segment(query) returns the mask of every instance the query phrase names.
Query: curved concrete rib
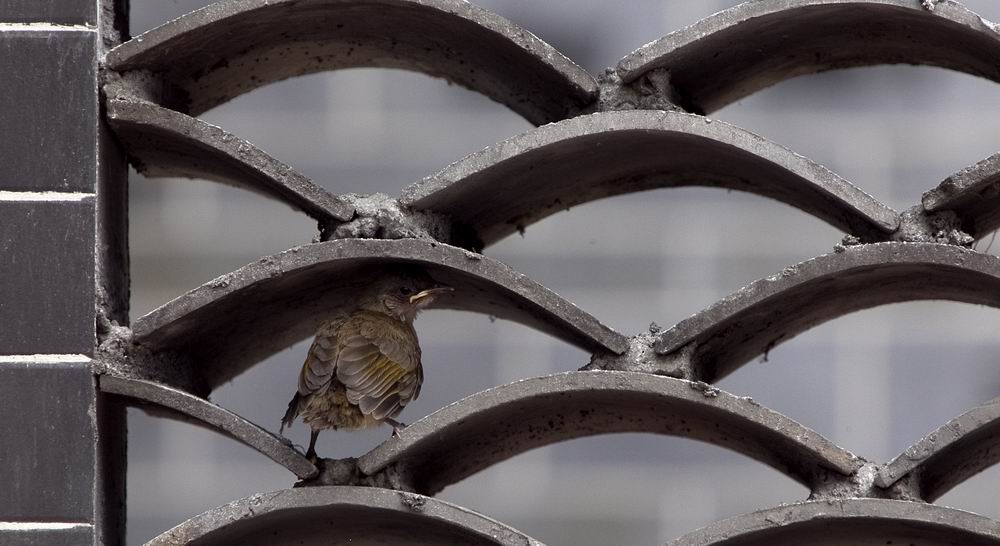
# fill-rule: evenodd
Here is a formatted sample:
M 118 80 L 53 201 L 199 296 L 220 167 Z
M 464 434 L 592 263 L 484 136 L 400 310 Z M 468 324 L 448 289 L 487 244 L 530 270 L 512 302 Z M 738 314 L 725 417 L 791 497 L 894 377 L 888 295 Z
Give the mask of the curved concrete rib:
M 377 488 L 336 486 L 292 489 L 254 495 L 208 511 L 179 525 L 148 542 L 146 546 L 286 546 L 308 544 L 394 545 L 542 546 L 539 542 L 504 524 L 467 509 L 439 500 L 410 493 Z
M 660 67 L 668 71 L 675 96 L 688 111 L 703 113 L 712 112 L 759 90 L 792 77 L 835 69 L 884 64 L 910 64 L 942 67 L 1000 81 L 1000 37 L 994 24 L 986 21 L 957 2 L 937 2 L 933 11 L 926 10 L 918 0 L 759 0 L 740 4 L 639 48 L 618 62 L 617 73 L 627 84 Z
M 649 110 L 596 113 L 537 128 L 471 155 L 403 190 L 403 204 L 448 214 L 475 230 L 487 245 L 529 224 L 568 207 L 614 195 L 667 187 L 699 185 L 746 191 L 785 202 L 852 234 L 878 240 L 886 238 L 899 224 L 897 213 L 827 169 L 787 149 L 737 127 L 690 114 Z
M 169 410 L 161 413 L 165 416 L 193 423 L 223 434 L 258 451 L 303 479 L 315 476 L 318 472 L 316 467 L 300 453 L 276 436 L 234 413 L 203 399 L 171 387 L 150 381 L 104 375 L 99 377 L 99 387 L 102 392 L 126 397 L 131 403 L 155 413 L 159 410 Z
M 937 187 L 925 193 L 922 198 L 922 204 L 925 210 L 932 212 L 947 210 L 954 210 L 962 220 L 965 231 L 977 239 L 1000 228 L 1000 152 L 953 174 Z
M 377 273 L 393 267 L 420 266 L 438 281 L 456 288 L 455 292 L 439 299 L 435 307 L 472 311 L 512 320 L 548 333 L 591 352 L 623 353 L 629 344 L 627 338 L 609 328 L 558 295 L 495 260 L 445 244 L 413 239 L 389 240 L 345 239 L 301 246 L 262 259 L 216 279 L 172 301 L 133 322 L 135 341 L 154 351 L 168 350 L 182 352 L 193 358 L 211 389 L 225 382 L 267 356 L 313 334 L 321 321 L 330 316 L 353 307 L 356 294 Z
M 773 347 L 818 324 L 852 312 L 890 303 L 931 299 L 947 300 L 1000 307 L 1000 258 L 949 245 L 926 243 L 904 243 L 890 242 L 849 247 L 840 252 L 821 256 L 787 268 L 776 275 L 756 281 L 660 334 L 654 345 L 657 354 L 666 354 L 681 351 L 690 357 L 694 377 L 707 382 L 717 381 L 754 357 L 766 353 Z
M 146 70 L 160 74 L 173 93 L 182 97 L 171 106 L 195 115 L 266 84 L 298 75 L 355 67 L 403 68 L 441 77 L 485 95 L 505 105 L 537 125 L 572 116 L 597 99 L 597 84 L 592 76 L 539 38 L 496 14 L 459 0 L 222 0 L 140 35 L 112 50 L 106 59 L 110 68 L 117 71 Z
M 116 98 L 107 100 L 107 116 L 109 122 L 124 145 L 140 173 L 150 177 L 185 177 L 209 179 L 257 192 L 285 203 L 294 208 L 302 211 L 321 222 L 350 220 L 355 212 L 353 208 L 294 170 L 248 142 L 198 119 L 139 99 L 127 100 Z
M 820 546 L 856 545 L 861 546 L 883 546 L 887 544 L 934 546 L 952 546 L 958 544 L 970 546 L 1000 545 L 1000 527 L 989 518 L 954 509 L 921 503 L 892 500 L 851 498 L 853 499 L 828 499 L 804 502 L 767 509 L 738 516 L 717 522 L 670 542 L 668 546 L 744 546 L 759 545 L 788 546 L 806 544 Z
M 876 479 L 876 485 L 885 488 L 908 476 L 915 480 L 921 497 L 929 502 L 934 501 L 962 482 L 1000 461 L 1000 398 L 996 398 L 953 419 L 913 445 L 881 468 Z
M 619 432 L 646 432 L 688 437 L 728 448 L 764 463 L 809 486 L 819 485 L 831 472 L 850 475 L 861 466 L 862 461 L 806 427 L 747 398 L 741 398 L 698 383 L 638 372 L 572 372 L 524 380 L 480 392 L 424 417 L 358 460 L 359 468 L 368 475 L 394 464 L 411 476 L 418 491 L 431 494 L 499 462 L 531 449 L 579 437 Z

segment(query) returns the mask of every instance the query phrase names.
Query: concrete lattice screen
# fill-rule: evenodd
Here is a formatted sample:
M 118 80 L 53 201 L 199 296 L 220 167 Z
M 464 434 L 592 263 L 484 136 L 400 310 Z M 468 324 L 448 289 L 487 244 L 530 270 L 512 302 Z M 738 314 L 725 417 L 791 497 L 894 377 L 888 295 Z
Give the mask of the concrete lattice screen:
M 724 520 L 677 538 L 672 544 L 1000 544 L 1000 522 L 933 503 L 950 489 L 1000 461 L 1000 398 L 971 409 L 933 431 L 890 462 L 867 461 L 780 413 L 714 387 L 716 381 L 809 328 L 851 312 L 896 302 L 937 299 L 1000 307 L 1000 258 L 970 248 L 1000 227 L 1000 153 L 954 174 L 905 211 L 895 211 L 831 170 L 746 130 L 705 116 L 738 99 L 791 77 L 839 68 L 902 63 L 943 67 L 1000 82 L 1000 29 L 956 3 L 912 0 L 757 0 L 734 7 L 637 49 L 597 78 L 534 35 L 493 13 L 459 0 L 222 0 L 108 49 L 101 62 L 101 115 L 137 170 L 149 177 L 184 175 L 234 185 L 284 203 L 317 221 L 317 241 L 269 255 L 190 291 L 124 327 L 114 302 L 128 278 L 106 272 L 128 261 L 97 255 L 99 347 L 92 353 L 99 407 L 138 406 L 155 415 L 191 422 L 235 439 L 287 469 L 295 488 L 244 498 L 196 516 L 153 539 L 149 544 L 297 544 L 335 540 L 357 544 L 542 544 L 510 526 L 433 496 L 443 488 L 528 450 L 575 438 L 622 431 L 687 437 L 726 448 L 766 464 L 810 489 L 809 498 Z M 355 458 L 310 463 L 297 448 L 267 429 L 207 400 L 213 390 L 275 353 L 309 336 L 326 315 L 352 305 L 352 296 L 373 270 L 417 264 L 459 290 L 436 305 L 514 321 L 554 336 L 593 355 L 576 370 L 509 383 L 469 396 L 411 424 L 404 433 Z M 833 251 L 751 283 L 676 325 L 625 336 L 540 284 L 487 255 L 490 244 L 572 206 L 615 195 L 677 186 L 708 186 L 748 192 L 789 204 L 847 234 Z M 267 152 L 197 116 L 246 92 L 288 77 L 353 67 L 401 68 L 440 77 L 500 102 L 538 127 L 457 161 L 389 198 L 334 195 Z M 90 518 L 95 543 L 120 543 L 121 513 Z M 113 232 L 114 192 L 100 192 L 98 238 Z M 122 484 L 108 477 L 94 505 L 114 506 Z M 120 413 L 95 425 L 97 442 L 120 427 Z M 115 461 L 122 446 L 103 447 L 98 460 Z

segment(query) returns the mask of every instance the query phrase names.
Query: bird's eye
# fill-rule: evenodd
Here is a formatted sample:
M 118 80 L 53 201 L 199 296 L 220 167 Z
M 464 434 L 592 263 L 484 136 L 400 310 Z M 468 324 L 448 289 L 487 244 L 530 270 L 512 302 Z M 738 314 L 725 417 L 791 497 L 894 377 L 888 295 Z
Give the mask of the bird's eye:
M 402 287 L 401 289 L 400 287 L 400 292 L 403 296 L 407 296 L 413 293 L 412 289 L 408 287 Z

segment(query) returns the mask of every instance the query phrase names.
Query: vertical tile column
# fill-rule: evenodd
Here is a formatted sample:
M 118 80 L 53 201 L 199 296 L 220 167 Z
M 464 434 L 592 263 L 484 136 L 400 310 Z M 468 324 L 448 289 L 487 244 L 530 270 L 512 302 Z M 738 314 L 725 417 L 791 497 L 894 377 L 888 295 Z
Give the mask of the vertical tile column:
M 127 294 L 127 272 L 101 273 L 102 256 L 124 254 L 124 210 L 108 211 L 108 205 L 122 206 L 124 166 L 101 124 L 98 78 L 100 57 L 108 42 L 102 37 L 101 0 L 0 0 L 0 171 L 0 545 L 119 544 L 122 534 L 124 410 L 104 403 L 97 394 L 91 359 L 95 353 L 98 315 L 123 318 L 122 294 Z M 117 305 L 108 310 L 107 295 L 117 294 Z

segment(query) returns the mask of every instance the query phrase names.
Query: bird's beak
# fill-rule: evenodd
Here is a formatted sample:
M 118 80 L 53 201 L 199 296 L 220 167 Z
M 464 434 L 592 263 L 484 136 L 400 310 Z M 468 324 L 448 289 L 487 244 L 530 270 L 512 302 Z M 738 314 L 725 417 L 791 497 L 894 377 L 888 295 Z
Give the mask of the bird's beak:
M 454 290 L 452 287 L 442 286 L 421 291 L 409 297 L 410 304 L 414 304 L 423 300 L 428 299 L 428 301 L 444 293 L 453 292 Z

